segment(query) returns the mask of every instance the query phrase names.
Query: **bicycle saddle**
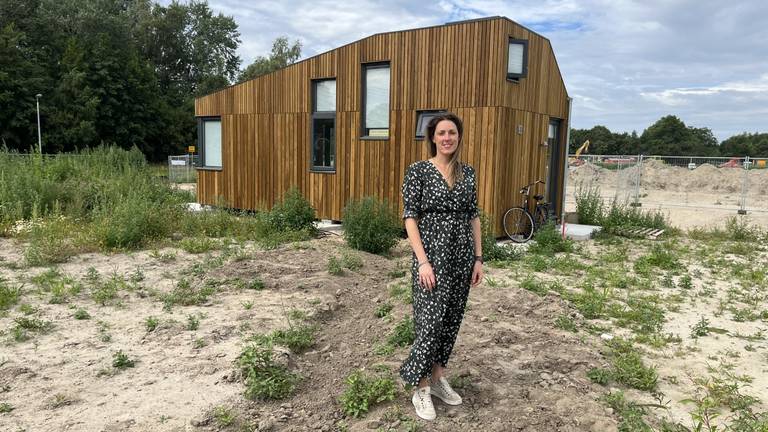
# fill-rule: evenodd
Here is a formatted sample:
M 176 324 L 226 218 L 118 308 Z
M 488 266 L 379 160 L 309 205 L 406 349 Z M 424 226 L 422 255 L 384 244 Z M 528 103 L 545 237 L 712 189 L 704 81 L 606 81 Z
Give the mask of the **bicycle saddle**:
M 533 197 L 536 201 L 540 201 L 544 199 L 543 195 L 534 195 L 534 197 Z

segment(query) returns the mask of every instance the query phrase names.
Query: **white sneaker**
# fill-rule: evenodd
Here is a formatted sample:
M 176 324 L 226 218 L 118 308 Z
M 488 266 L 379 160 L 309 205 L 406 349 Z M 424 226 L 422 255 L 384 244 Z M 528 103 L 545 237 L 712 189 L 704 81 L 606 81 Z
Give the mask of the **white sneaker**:
M 461 396 L 456 393 L 451 387 L 448 381 L 445 377 L 441 377 L 438 382 L 431 382 L 431 394 L 437 397 L 447 404 L 453 406 L 462 404 L 462 400 Z
M 436 414 L 430 393 L 430 387 L 425 387 L 423 388 L 418 388 L 412 397 L 412 401 L 416 411 L 416 414 L 421 418 L 427 420 L 433 420 L 436 418 Z

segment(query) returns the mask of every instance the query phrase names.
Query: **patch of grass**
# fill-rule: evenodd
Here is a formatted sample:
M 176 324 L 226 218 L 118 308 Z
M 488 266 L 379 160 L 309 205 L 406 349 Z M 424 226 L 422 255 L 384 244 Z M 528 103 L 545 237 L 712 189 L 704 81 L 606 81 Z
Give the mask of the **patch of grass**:
M 632 296 L 627 299 L 624 306 L 613 307 L 609 308 L 611 317 L 617 318 L 616 324 L 622 327 L 628 327 L 640 334 L 646 335 L 660 332 L 665 321 L 664 310 L 657 305 L 661 303 L 661 299 L 657 296 L 650 296 L 646 297 L 636 296 Z
M 218 427 L 227 427 L 233 425 L 237 417 L 231 408 L 223 406 L 218 406 L 214 408 L 213 417 Z
M 698 322 L 691 327 L 691 337 L 696 338 L 705 336 L 709 335 L 710 331 L 710 322 L 706 317 L 702 317 Z
M 583 283 L 581 287 L 583 291 L 575 293 L 569 293 L 566 297 L 582 315 L 585 319 L 597 319 L 603 317 L 610 294 L 609 288 L 605 287 L 602 291 L 598 291 L 591 283 Z
M 162 252 L 156 249 L 154 249 L 150 252 L 149 256 L 154 259 L 163 263 L 167 263 L 174 262 L 176 259 L 177 255 L 176 251 Z
M 342 266 L 352 271 L 356 271 L 363 267 L 363 261 L 361 257 L 357 254 L 351 251 L 343 251 L 342 253 L 341 262 Z
M 642 406 L 627 400 L 622 391 L 616 391 L 605 395 L 599 398 L 611 408 L 612 408 L 621 420 L 617 430 L 620 432 L 653 432 L 654 430 L 645 422 L 643 417 L 646 413 L 646 409 Z
M 200 254 L 221 248 L 221 244 L 219 241 L 205 237 L 194 237 L 192 238 L 184 238 L 179 243 L 180 248 L 188 253 L 195 254 Z
M 10 404 L 6 402 L 2 402 L 1 404 L 0 402 L 0 414 L 7 413 L 8 413 L 14 410 L 15 408 Z
M 612 375 L 610 370 L 602 368 L 591 368 L 587 373 L 587 377 L 593 382 L 602 385 L 606 385 L 612 379 Z
M 88 311 L 83 308 L 77 308 L 74 313 L 73 316 L 76 320 L 87 320 L 91 318 L 91 316 L 88 312 Z
M 186 278 L 182 278 L 176 285 L 171 292 L 163 296 L 164 308 L 169 309 L 175 305 L 189 306 L 202 304 L 206 302 L 210 296 L 216 292 L 215 284 L 206 282 L 196 287 Z
M 658 379 L 658 375 L 655 368 L 646 366 L 642 359 L 641 353 L 635 348 L 631 342 L 620 338 L 616 338 L 607 343 L 611 351 L 609 355 L 612 365 L 611 374 L 612 378 L 618 382 L 639 390 L 652 391 L 656 389 Z
M 287 370 L 285 366 L 279 364 L 274 361 L 272 347 L 258 344 L 252 344 L 245 347 L 235 361 L 243 377 L 246 389 L 245 396 L 252 400 L 277 400 L 286 398 L 292 394 L 299 380 L 299 376 Z
M 22 342 L 30 339 L 30 333 L 43 334 L 50 332 L 55 325 L 51 322 L 42 320 L 38 318 L 32 318 L 24 316 L 26 317 L 19 317 L 14 319 L 15 324 L 11 331 L 12 334 L 15 341 Z
M 39 308 L 37 308 L 29 304 L 25 303 L 19 306 L 18 310 L 23 314 L 28 316 L 37 314 L 39 312 Z
M 118 370 L 122 370 L 135 367 L 135 360 L 128 358 L 130 357 L 121 350 L 116 351 L 118 352 L 113 353 L 113 359 L 112 364 L 113 368 Z
M 415 338 L 414 320 L 410 316 L 406 316 L 396 325 L 388 339 L 388 344 L 397 347 L 406 347 L 411 345 Z
M 198 329 L 200 324 L 201 317 L 198 313 L 198 315 L 192 314 L 190 314 L 186 316 L 187 322 L 186 329 L 190 331 L 194 331 Z
M 13 305 L 17 304 L 21 296 L 21 286 L 11 286 L 4 278 L 0 277 L 0 310 L 5 310 L 9 309 Z
M 149 316 L 144 320 L 144 324 L 147 332 L 152 332 L 157 329 L 157 328 L 159 324 L 159 319 L 153 316 Z
M 579 331 L 574 321 L 567 315 L 561 313 L 556 319 L 555 323 L 555 327 L 564 330 L 569 331 L 575 333 Z
M 548 223 L 536 231 L 533 237 L 534 243 L 528 248 L 528 253 L 539 254 L 547 256 L 553 256 L 557 253 L 566 252 L 572 252 L 574 248 L 572 239 L 564 239 L 553 223 Z
M 41 293 L 50 294 L 49 302 L 52 304 L 59 304 L 66 303 L 70 297 L 79 294 L 82 288 L 81 284 L 70 277 L 62 274 L 58 269 L 52 268 L 31 278 L 31 281 L 39 288 Z
M 91 288 L 91 298 L 99 304 L 103 306 L 107 305 L 110 301 L 115 299 L 120 291 L 128 289 L 130 287 L 123 277 L 123 276 L 116 273 L 113 273 L 107 281 L 103 282 L 98 282 Z
M 412 290 L 408 287 L 404 285 L 399 283 L 395 283 L 390 287 L 389 294 L 393 299 L 399 300 L 406 304 L 412 304 L 413 301 L 412 296 Z
M 385 302 L 379 306 L 374 313 L 377 318 L 383 318 L 389 315 L 393 308 L 392 304 L 388 302 Z
M 342 275 L 344 272 L 343 267 L 341 261 L 335 256 L 331 256 L 328 260 L 327 269 L 328 273 L 332 275 L 337 275 L 335 276 Z
M 241 303 L 243 307 L 245 310 L 249 310 L 253 308 L 254 302 L 252 301 L 245 301 Z
M 343 410 L 346 415 L 356 418 L 361 417 L 367 413 L 371 407 L 386 401 L 394 400 L 396 395 L 396 386 L 394 380 L 388 377 L 367 376 L 362 370 L 355 371 L 346 378 L 346 389 L 339 399 Z

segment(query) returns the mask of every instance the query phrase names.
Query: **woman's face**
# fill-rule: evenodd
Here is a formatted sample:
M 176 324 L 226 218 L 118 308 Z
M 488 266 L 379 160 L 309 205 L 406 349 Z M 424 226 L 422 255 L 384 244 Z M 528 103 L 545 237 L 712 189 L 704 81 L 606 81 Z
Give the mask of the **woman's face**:
M 457 149 L 460 137 L 459 136 L 456 125 L 451 120 L 442 120 L 437 125 L 432 139 L 436 146 L 437 152 L 438 154 L 442 154 L 448 156 L 452 155 Z

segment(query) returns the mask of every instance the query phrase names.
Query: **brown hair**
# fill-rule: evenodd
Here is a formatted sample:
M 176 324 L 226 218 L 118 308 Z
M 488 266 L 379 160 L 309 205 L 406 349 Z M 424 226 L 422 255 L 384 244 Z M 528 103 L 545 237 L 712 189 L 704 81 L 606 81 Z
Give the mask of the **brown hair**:
M 457 147 L 449 162 L 449 174 L 452 186 L 463 179 L 463 171 L 459 159 L 460 152 L 463 140 L 463 124 L 460 118 L 455 114 L 448 112 L 440 113 L 431 119 L 428 123 L 426 129 L 426 140 L 428 147 L 430 156 L 435 157 L 437 153 L 437 146 L 433 139 L 436 128 L 439 122 L 446 120 L 453 122 L 456 126 L 458 134 L 458 142 Z

